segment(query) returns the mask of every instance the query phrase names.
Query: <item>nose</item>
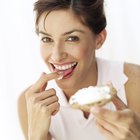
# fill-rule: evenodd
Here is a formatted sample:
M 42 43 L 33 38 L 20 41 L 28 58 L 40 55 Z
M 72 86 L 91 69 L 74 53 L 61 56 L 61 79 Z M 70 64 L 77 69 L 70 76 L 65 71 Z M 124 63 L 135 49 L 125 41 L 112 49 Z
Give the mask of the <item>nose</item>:
M 66 53 L 64 45 L 60 44 L 59 45 L 58 43 L 54 45 L 52 51 L 51 55 L 51 59 L 56 62 L 59 62 L 63 60 L 67 57 L 67 53 Z

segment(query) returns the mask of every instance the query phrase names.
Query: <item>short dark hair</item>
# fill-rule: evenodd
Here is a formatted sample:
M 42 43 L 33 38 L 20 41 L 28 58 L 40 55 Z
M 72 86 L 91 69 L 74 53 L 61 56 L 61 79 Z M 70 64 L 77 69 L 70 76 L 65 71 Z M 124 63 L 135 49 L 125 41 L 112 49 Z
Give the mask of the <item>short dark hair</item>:
M 83 19 L 84 19 L 84 24 L 89 27 L 92 31 L 93 33 L 98 34 L 104 29 L 105 29 L 107 22 L 106 24 L 106 19 L 104 11 L 104 0 L 38 0 L 34 5 L 34 10 L 36 13 L 36 27 L 37 27 L 40 16 L 45 12 L 48 11 L 49 13 L 54 10 L 68 9 L 72 9 L 72 10 L 75 14 Z

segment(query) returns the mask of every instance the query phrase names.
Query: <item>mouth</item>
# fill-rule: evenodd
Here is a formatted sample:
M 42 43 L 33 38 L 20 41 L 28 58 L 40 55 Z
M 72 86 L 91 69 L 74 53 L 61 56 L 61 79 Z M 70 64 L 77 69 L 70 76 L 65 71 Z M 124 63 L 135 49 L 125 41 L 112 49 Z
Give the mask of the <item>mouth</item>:
M 56 64 L 50 63 L 51 65 L 52 71 L 55 72 L 59 72 L 60 73 L 61 72 L 63 76 L 62 79 L 66 79 L 72 76 L 73 73 L 78 63 L 79 62 L 72 62 L 67 64 L 63 64 L 59 65 L 61 64 Z

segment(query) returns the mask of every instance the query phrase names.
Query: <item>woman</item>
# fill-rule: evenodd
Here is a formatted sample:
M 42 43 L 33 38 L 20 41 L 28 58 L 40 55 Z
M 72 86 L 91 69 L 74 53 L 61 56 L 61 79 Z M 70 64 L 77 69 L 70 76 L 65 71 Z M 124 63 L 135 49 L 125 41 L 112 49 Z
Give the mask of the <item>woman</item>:
M 36 31 L 40 38 L 40 44 L 41 56 L 51 72 L 50 74 L 43 73 L 37 82 L 24 91 L 19 98 L 19 116 L 22 128 L 26 139 L 29 140 L 50 140 L 53 138 L 57 140 L 91 140 L 95 139 L 106 140 L 140 140 L 140 98 L 138 98 L 140 95 L 140 66 L 121 62 L 113 62 L 102 59 L 96 58 L 96 50 L 101 48 L 106 38 L 106 20 L 103 7 L 103 0 L 39 0 L 35 3 L 36 19 Z M 113 102 L 108 104 L 103 108 L 96 106 L 91 108 L 91 112 L 89 113 L 73 109 L 70 107 L 68 102 L 70 97 L 79 89 L 86 87 L 106 84 L 107 81 L 111 81 L 116 89 L 117 89 L 119 98 L 114 98 Z

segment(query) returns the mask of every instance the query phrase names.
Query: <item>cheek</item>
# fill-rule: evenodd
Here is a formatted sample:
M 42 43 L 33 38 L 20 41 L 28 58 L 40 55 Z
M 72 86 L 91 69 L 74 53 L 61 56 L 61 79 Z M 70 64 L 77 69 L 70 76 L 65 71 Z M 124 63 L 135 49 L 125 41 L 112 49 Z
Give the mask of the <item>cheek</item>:
M 71 50 L 71 55 L 77 59 L 80 59 L 78 60 L 83 59 L 87 59 L 91 56 L 93 56 L 93 51 L 94 53 L 93 47 L 87 46 L 76 46 L 72 49 Z
M 49 59 L 49 56 L 50 52 L 49 54 L 50 50 L 51 49 L 41 46 L 40 49 L 40 54 L 43 60 L 46 61 Z

